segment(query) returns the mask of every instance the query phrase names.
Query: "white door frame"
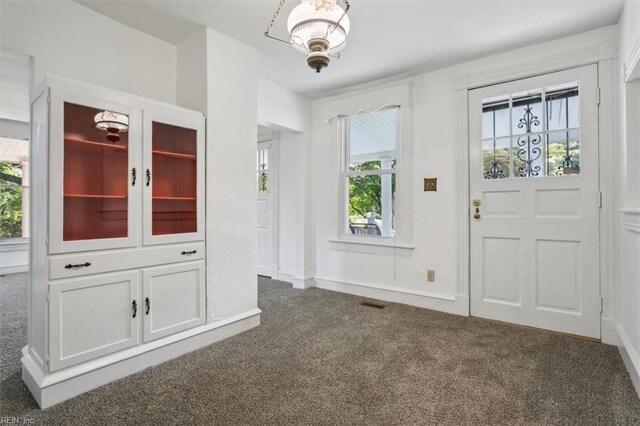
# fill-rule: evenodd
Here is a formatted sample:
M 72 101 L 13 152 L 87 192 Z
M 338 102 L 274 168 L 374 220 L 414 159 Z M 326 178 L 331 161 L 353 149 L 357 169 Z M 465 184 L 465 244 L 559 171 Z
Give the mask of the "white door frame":
M 601 336 L 604 343 L 617 344 L 618 339 L 615 324 L 618 308 L 615 267 L 617 258 L 618 194 L 617 181 L 618 135 L 619 130 L 614 115 L 617 103 L 617 84 L 619 78 L 617 68 L 617 47 L 615 42 L 604 42 L 585 48 L 564 52 L 556 50 L 553 55 L 545 54 L 531 55 L 520 63 L 513 62 L 507 67 L 498 67 L 473 74 L 459 75 L 454 88 L 455 116 L 459 118 L 455 129 L 455 164 L 462 165 L 459 169 L 457 186 L 458 238 L 457 244 L 458 258 L 456 301 L 459 305 L 459 311 L 468 316 L 470 311 L 470 237 L 469 138 L 468 91 L 477 88 L 592 64 L 598 64 L 598 85 L 600 89 L 600 102 L 598 112 L 599 127 L 598 131 L 599 149 L 600 189 L 603 194 L 603 205 L 600 211 L 600 260 L 601 294 L 603 301 L 603 308 L 601 324 Z
M 271 148 L 269 156 L 270 167 L 269 167 L 271 183 L 271 188 L 272 228 L 272 242 L 271 267 L 271 279 L 278 279 L 279 263 L 279 177 L 279 169 L 280 165 L 279 152 L 279 143 L 280 131 L 272 129 L 271 135 L 263 138 L 258 136 L 257 144 L 267 142 L 271 142 Z

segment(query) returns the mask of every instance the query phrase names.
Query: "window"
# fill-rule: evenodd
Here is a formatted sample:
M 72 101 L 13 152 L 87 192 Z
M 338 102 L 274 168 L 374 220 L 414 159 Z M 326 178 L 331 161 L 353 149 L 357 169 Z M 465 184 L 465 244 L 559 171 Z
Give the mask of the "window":
M 28 165 L 26 161 L 28 153 L 28 141 L 1 137 L 0 142 L 0 224 L 0 239 L 20 238 L 28 236 L 27 216 L 28 202 Z
M 342 175 L 344 194 L 344 234 L 377 237 L 395 237 L 397 212 L 396 196 L 398 164 L 399 107 L 387 109 L 341 119 L 341 127 L 344 151 L 344 159 Z
M 270 188 L 269 187 L 269 148 L 257 149 L 257 192 L 268 192 Z
M 524 93 L 516 93 L 495 98 L 483 100 L 483 174 L 485 179 L 524 178 L 580 174 L 580 135 L 579 90 L 577 82 L 564 85 L 534 90 Z

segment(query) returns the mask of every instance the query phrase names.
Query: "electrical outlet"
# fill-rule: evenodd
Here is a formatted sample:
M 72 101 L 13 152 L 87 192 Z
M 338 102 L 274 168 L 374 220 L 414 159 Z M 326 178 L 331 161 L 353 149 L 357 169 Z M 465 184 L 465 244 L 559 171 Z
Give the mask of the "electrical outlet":
M 427 281 L 430 282 L 435 282 L 435 271 L 433 270 L 428 270 L 427 273 Z

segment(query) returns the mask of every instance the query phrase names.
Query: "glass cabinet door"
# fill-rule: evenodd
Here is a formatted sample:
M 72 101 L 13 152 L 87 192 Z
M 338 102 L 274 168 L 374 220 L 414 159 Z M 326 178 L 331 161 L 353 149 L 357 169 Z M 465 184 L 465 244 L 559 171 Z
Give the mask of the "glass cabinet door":
M 204 118 L 201 114 L 180 109 L 158 107 L 145 110 L 144 139 L 145 186 L 144 223 L 144 244 L 162 244 L 204 240 Z
M 81 94 L 51 89 L 49 161 L 49 181 L 50 191 L 49 224 L 51 239 L 49 253 L 61 253 L 137 246 L 137 226 L 140 222 L 140 172 L 136 168 L 141 142 L 140 112 L 126 106 L 101 100 L 98 92 L 91 97 Z
M 152 161 L 153 179 L 152 202 L 152 235 L 156 236 L 161 235 L 191 233 L 197 232 L 197 130 L 156 122 L 152 122 Z
M 95 116 L 102 116 L 111 114 L 114 120 L 119 119 L 128 122 L 128 115 L 110 111 L 107 114 L 102 110 L 65 102 L 64 107 L 64 154 L 63 195 L 64 199 L 63 216 L 63 241 L 91 240 L 110 238 L 123 238 L 128 236 L 128 153 L 129 147 L 128 132 L 100 130 L 95 124 Z

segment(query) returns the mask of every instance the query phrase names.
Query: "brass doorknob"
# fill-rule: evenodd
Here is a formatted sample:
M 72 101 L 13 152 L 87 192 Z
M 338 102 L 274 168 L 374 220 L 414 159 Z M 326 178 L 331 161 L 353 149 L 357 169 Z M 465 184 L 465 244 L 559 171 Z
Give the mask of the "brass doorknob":
M 475 213 L 474 215 L 474 219 L 480 219 L 481 215 L 479 213 Z
M 472 202 L 473 206 L 475 207 L 479 207 L 481 204 L 481 200 L 479 199 L 474 199 Z

